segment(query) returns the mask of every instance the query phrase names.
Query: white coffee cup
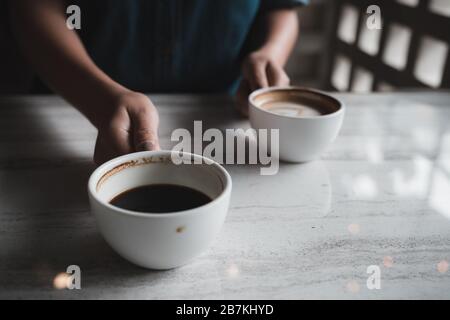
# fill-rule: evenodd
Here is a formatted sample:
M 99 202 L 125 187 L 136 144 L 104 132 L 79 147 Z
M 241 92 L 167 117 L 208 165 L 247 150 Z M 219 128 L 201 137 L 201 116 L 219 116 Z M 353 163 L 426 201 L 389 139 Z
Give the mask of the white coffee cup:
M 95 216 L 100 231 L 106 241 L 119 255 L 135 264 L 146 268 L 163 270 L 180 266 L 186 263 L 206 250 L 220 231 L 228 211 L 232 184 L 231 177 L 224 168 L 217 163 L 201 156 L 188 153 L 182 153 L 182 159 L 196 160 L 202 164 L 183 164 L 177 165 L 172 161 L 173 151 L 149 151 L 130 154 L 116 158 L 102 165 L 93 172 L 88 183 L 88 190 L 92 212 Z M 193 209 L 171 213 L 145 213 L 130 211 L 111 205 L 110 201 L 116 196 L 130 189 L 151 184 L 171 184 L 185 186 L 201 192 L 210 197 L 212 201 L 202 206 Z
M 279 158 L 284 161 L 291 162 L 305 162 L 317 159 L 320 155 L 336 138 L 343 122 L 345 108 L 343 103 L 337 99 L 323 92 L 311 89 L 299 87 L 272 87 L 255 91 L 249 97 L 249 117 L 251 125 L 254 129 L 279 129 Z M 269 106 L 276 104 L 277 108 L 281 109 L 285 107 L 283 112 L 275 113 Z M 299 104 L 299 112 L 291 112 L 295 104 Z M 316 115 L 314 110 L 323 111 Z

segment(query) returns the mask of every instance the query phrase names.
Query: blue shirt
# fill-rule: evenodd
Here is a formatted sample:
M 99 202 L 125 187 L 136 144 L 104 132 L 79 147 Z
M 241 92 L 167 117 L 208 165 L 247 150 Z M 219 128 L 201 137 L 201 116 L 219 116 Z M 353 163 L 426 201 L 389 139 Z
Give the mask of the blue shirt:
M 70 2 L 81 7 L 81 28 L 78 32 L 90 55 L 98 66 L 116 81 L 133 90 L 145 92 L 232 92 L 240 76 L 240 58 L 250 49 L 246 40 L 257 14 L 265 11 L 304 4 L 309 0 L 97 0 L 76 0 Z

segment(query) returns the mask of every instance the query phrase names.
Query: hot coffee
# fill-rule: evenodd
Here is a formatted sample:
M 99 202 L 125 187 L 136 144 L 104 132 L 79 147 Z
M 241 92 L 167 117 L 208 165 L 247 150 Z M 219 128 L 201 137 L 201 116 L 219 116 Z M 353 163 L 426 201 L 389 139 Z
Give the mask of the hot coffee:
M 199 191 L 184 186 L 168 184 L 155 184 L 138 187 L 128 190 L 118 195 L 111 200 L 109 203 L 120 208 L 132 211 L 148 213 L 167 213 L 187 210 L 199 207 L 212 201 L 211 198 Z
M 271 143 L 270 148 L 280 160 L 291 162 L 305 162 L 317 159 L 326 148 L 336 137 L 342 124 L 345 106 L 337 99 L 325 93 L 316 90 L 298 87 L 273 87 L 258 90 L 249 95 L 249 117 L 252 128 L 259 130 L 278 130 L 278 142 Z
M 323 115 L 319 110 L 306 105 L 300 103 L 292 102 L 275 101 L 273 102 L 268 102 L 262 105 L 261 107 L 266 110 L 273 113 L 284 116 L 299 117 L 317 117 Z
M 271 91 L 260 94 L 254 98 L 254 102 L 262 109 L 278 115 L 292 117 L 318 117 L 336 112 L 338 109 L 334 100 L 329 99 L 328 97 L 319 95 L 306 90 L 294 89 L 285 89 L 278 91 Z

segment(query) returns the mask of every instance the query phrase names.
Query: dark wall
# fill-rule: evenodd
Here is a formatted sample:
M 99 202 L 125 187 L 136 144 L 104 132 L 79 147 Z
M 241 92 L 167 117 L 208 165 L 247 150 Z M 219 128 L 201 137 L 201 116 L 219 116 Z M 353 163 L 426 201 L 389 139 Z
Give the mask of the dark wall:
M 29 92 L 33 75 L 28 65 L 21 54 L 12 35 L 9 21 L 7 4 L 7 0 L 0 0 L 0 94 L 10 93 L 11 94 L 25 93 Z

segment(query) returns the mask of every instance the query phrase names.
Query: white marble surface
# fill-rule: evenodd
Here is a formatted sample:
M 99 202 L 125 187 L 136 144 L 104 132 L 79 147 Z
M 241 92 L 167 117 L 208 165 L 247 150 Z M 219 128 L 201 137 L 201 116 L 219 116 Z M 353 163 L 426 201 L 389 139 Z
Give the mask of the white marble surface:
M 282 164 L 278 176 L 260 176 L 258 166 L 227 166 L 234 183 L 231 207 L 222 232 L 210 250 L 187 266 L 164 272 L 149 271 L 133 266 L 116 255 L 102 239 L 89 212 L 86 190 L 86 181 L 93 167 L 91 160 L 96 132 L 75 110 L 56 97 L 0 97 L 0 298 L 127 299 L 303 299 L 316 298 L 363 299 L 450 298 L 450 137 L 450 92 L 372 95 L 338 95 L 349 105 L 341 135 L 319 161 L 302 165 Z M 238 118 L 232 109 L 232 101 L 222 97 L 151 96 L 160 110 L 162 145 L 168 148 L 171 130 L 181 127 L 191 128 L 193 120 L 205 120 L 208 126 L 223 128 L 248 127 L 247 121 Z M 58 290 L 53 287 L 54 277 L 72 264 L 80 265 L 82 272 L 82 290 Z M 366 268 L 377 264 L 381 271 L 381 290 L 368 290 Z

